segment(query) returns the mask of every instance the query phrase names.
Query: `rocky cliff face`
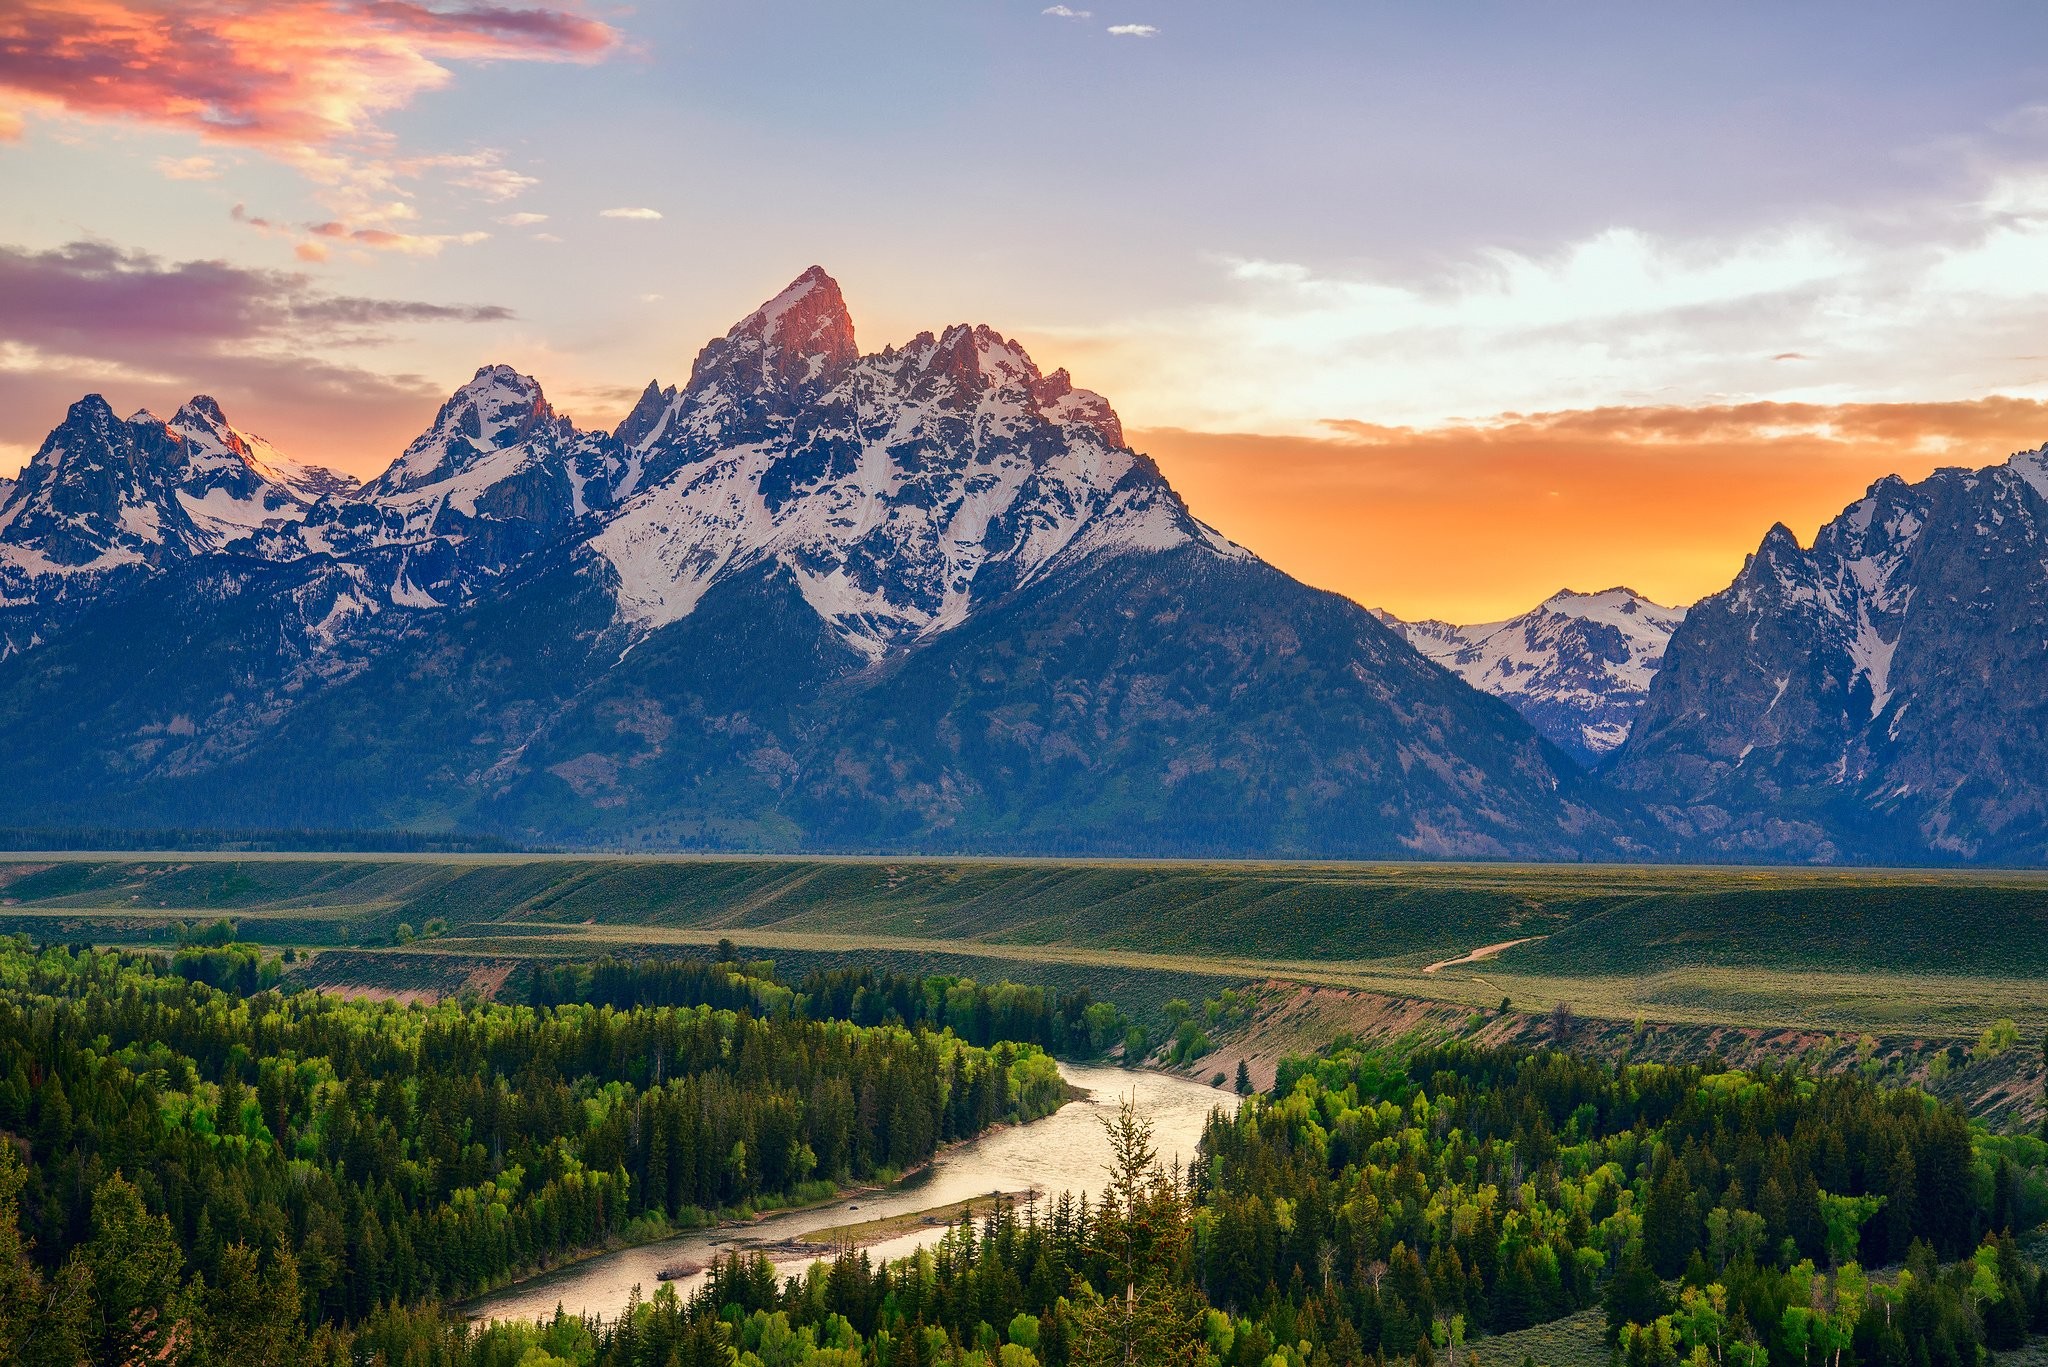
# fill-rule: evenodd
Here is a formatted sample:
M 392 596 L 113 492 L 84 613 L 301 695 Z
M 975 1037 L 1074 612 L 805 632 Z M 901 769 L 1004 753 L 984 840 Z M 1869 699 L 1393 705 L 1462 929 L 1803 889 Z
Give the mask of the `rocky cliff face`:
M 1451 670 L 1472 686 L 1509 702 L 1544 735 L 1590 768 L 1624 742 L 1685 610 L 1663 607 L 1625 587 L 1589 594 L 1561 591 L 1530 611 L 1505 621 L 1463 626 L 1432 620 L 1409 623 L 1381 611 L 1378 617 L 1424 655 Z
M 2048 676 L 2048 447 L 1982 470 L 1945 469 L 1918 484 L 1882 479 L 1803 549 L 1784 527 L 1774 527 L 1729 589 L 1698 604 L 1675 635 L 1636 726 L 1613 770 L 1616 783 L 1644 798 L 1672 828 L 1708 852 L 1730 856 L 1823 860 L 1960 859 L 2038 863 L 2048 858 L 2048 701 L 2038 683 Z
M 837 285 L 814 269 L 703 350 L 686 385 L 649 389 L 614 433 L 583 433 L 554 412 L 529 377 L 486 366 L 379 480 L 283 508 L 228 544 L 152 493 L 176 463 L 156 427 L 85 412 L 104 515 L 76 545 L 49 518 L 8 544 L 140 567 L 74 623 L 0 665 L 0 821 L 308 826 L 456 823 L 546 842 L 667 846 L 1251 854 L 1615 857 L 1651 848 L 1625 810 L 1513 712 L 1418 657 L 1362 608 L 1291 581 L 1194 519 L 1151 461 L 1128 447 L 1113 408 L 986 327 L 955 326 L 864 356 Z M 178 535 L 135 540 L 138 499 Z M 167 663 L 141 680 L 117 666 L 136 653 Z
M 840 637 L 866 658 L 962 623 L 976 606 L 1089 556 L 1127 549 L 1163 550 L 1196 542 L 1227 558 L 1246 554 L 1194 520 L 1150 462 L 1124 447 L 1116 416 L 1102 397 L 1074 388 L 1064 371 L 1044 376 L 1022 349 L 988 329 L 959 326 L 862 358 L 837 284 L 814 270 L 705 350 L 691 378 L 632 456 L 655 476 L 655 488 L 630 502 L 590 544 L 613 577 L 621 618 L 643 631 L 686 616 L 712 584 L 769 563 L 781 568 Z

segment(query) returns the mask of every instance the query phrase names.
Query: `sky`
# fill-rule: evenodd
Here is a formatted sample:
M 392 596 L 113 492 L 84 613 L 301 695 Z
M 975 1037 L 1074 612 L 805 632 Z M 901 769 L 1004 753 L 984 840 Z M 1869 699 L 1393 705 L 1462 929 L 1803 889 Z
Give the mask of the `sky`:
M 1805 539 L 1879 475 L 1992 463 L 2048 440 L 2048 4 L 2013 3 L 1381 3 L 1365 0 L 673 0 L 652 4 L 431 3 L 427 0 L 0 0 L 0 473 L 22 464 L 83 392 L 166 413 L 199 391 L 291 455 L 368 476 L 383 468 L 477 366 L 503 361 L 540 378 L 555 406 L 589 426 L 613 423 L 648 379 L 683 381 L 698 348 L 814 262 L 842 282 L 866 350 L 955 322 L 986 322 L 1105 395 L 1200 517 L 1302 579 L 1404 615 L 1487 621 L 1523 610 L 1558 589 L 1625 585 L 1677 604 L 1723 588 L 1774 521 Z

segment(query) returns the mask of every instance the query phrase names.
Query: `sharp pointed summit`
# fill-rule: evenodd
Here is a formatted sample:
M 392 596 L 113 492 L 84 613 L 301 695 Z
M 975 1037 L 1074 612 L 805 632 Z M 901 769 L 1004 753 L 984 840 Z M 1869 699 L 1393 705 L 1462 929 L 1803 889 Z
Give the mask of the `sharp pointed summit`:
M 732 403 L 744 406 L 752 399 L 771 401 L 827 387 L 858 359 L 854 325 L 837 282 L 815 265 L 705 348 L 698 357 L 688 388 L 699 395 L 717 393 Z
M 741 333 L 758 338 L 768 351 L 782 355 L 823 358 L 828 363 L 850 361 L 858 356 L 853 321 L 838 283 L 821 267 L 813 265 L 743 321 L 728 336 Z
M 663 389 L 656 380 L 650 380 L 633 408 L 614 430 L 613 437 L 624 447 L 630 449 L 639 447 L 658 434 L 664 419 L 676 396 L 674 387 Z

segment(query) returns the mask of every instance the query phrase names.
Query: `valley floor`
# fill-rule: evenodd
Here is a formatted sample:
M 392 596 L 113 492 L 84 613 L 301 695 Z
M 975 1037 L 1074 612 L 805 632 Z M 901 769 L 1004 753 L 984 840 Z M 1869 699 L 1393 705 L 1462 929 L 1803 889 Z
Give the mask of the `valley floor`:
M 2035 874 L 1596 866 L 1400 865 L 1005 860 L 723 858 L 481 855 L 18 854 L 0 862 L 0 930 L 52 941 L 174 943 L 181 926 L 232 917 L 243 938 L 298 951 L 300 979 L 354 995 L 408 1001 L 515 989 L 522 965 L 564 957 L 700 950 L 723 941 L 796 972 L 857 962 L 1087 990 L 1149 1024 L 1154 1044 L 1167 1038 L 1166 1004 L 1213 1000 L 1226 988 L 1259 985 L 1256 1016 L 1209 1030 L 1208 1048 L 1184 1069 L 1206 1080 L 1243 1062 L 1263 1087 L 1280 1059 L 1346 1034 L 1387 1041 L 1422 1034 L 1532 1043 L 1559 1036 L 1561 1008 L 1574 1046 L 1617 1057 L 1793 1061 L 1915 1082 L 2005 1126 L 2037 1123 L 2041 1106 L 2041 1038 L 2048 1029 L 2048 876 Z

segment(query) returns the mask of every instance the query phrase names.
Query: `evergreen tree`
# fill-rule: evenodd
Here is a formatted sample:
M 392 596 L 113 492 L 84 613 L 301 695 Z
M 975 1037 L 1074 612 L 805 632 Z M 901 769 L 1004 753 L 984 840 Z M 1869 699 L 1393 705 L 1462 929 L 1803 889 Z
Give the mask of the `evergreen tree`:
M 1107 1264 L 1108 1295 L 1101 1297 L 1085 1286 L 1076 1309 L 1076 1333 L 1069 1360 L 1081 1367 L 1161 1367 L 1194 1362 L 1199 1350 L 1198 1311 L 1184 1276 L 1188 1232 L 1184 1197 L 1177 1184 L 1160 1166 L 1151 1141 L 1152 1124 L 1138 1113 L 1133 1098 L 1124 1098 L 1115 1117 L 1102 1119 L 1112 1156 L 1097 1220 L 1097 1237 Z
M 235 1243 L 223 1250 L 217 1282 L 209 1287 L 203 1280 L 196 1286 L 192 1367 L 289 1367 L 301 1361 L 304 1345 L 297 1264 L 288 1250 L 279 1250 L 260 1271 L 256 1255 L 245 1244 Z
M 146 1210 L 138 1189 L 118 1173 L 96 1187 L 92 1204 L 92 1236 L 78 1253 L 91 1290 L 93 1313 L 88 1328 L 88 1351 L 93 1362 L 109 1367 L 160 1361 L 186 1348 L 190 1330 L 184 1319 L 183 1256 L 169 1221 Z

